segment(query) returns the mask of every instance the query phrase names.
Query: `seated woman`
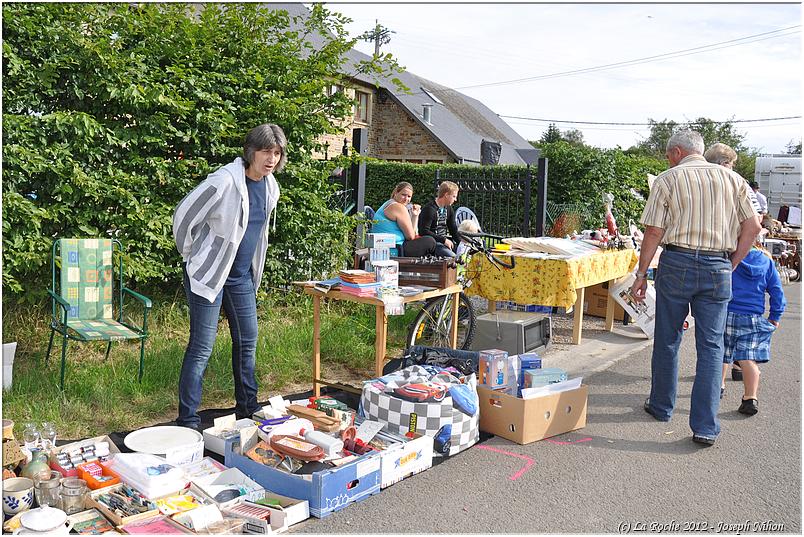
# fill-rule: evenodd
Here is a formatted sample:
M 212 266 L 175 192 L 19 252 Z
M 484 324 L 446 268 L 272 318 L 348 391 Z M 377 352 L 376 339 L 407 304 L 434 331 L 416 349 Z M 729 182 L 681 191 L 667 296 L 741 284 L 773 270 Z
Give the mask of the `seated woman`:
M 405 257 L 422 257 L 428 255 L 434 255 L 436 250 L 436 240 L 429 236 L 416 238 L 416 227 L 421 209 L 420 205 L 413 205 L 411 214 L 406 207 L 413 195 L 413 186 L 407 182 L 400 182 L 395 187 L 390 199 L 384 203 L 376 212 L 374 216 L 376 223 L 372 225 L 371 233 L 384 233 L 393 234 L 396 239 L 396 245 L 402 245 Z M 391 248 L 391 256 L 399 256 L 398 248 Z

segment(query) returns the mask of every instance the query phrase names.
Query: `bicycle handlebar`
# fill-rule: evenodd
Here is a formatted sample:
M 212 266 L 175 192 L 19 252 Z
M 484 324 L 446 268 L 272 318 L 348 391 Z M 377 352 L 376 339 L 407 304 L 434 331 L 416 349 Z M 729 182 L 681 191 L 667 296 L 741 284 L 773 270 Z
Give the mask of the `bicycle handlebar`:
M 461 233 L 466 239 L 474 253 L 483 253 L 489 261 L 499 270 L 502 268 L 511 269 L 515 268 L 515 258 L 511 256 L 506 256 L 511 262 L 507 262 L 491 253 L 489 249 L 478 239 L 486 237 L 498 240 L 504 239 L 502 236 L 486 233 Z

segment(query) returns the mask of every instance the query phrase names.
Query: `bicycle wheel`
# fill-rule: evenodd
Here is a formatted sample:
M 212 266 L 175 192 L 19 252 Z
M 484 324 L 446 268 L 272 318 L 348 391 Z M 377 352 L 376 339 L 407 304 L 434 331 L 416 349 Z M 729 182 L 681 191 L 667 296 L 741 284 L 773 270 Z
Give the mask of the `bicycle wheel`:
M 408 346 L 419 345 L 434 347 L 450 347 L 450 333 L 453 301 L 451 296 L 444 296 L 427 301 L 415 319 L 408 334 Z M 469 348 L 473 339 L 476 323 L 476 314 L 468 297 L 460 292 L 459 301 L 457 339 L 457 348 L 465 350 Z

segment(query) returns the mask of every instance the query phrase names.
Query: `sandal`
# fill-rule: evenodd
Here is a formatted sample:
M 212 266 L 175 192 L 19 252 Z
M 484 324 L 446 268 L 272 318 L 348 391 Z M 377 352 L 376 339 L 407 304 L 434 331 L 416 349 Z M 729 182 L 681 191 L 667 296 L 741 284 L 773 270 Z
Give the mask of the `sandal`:
M 721 387 L 720 392 L 720 398 L 721 400 L 724 396 L 725 392 L 725 387 Z
M 737 412 L 747 415 L 751 416 L 755 415 L 758 411 L 758 403 L 757 399 L 746 399 L 742 400 L 741 404 Z

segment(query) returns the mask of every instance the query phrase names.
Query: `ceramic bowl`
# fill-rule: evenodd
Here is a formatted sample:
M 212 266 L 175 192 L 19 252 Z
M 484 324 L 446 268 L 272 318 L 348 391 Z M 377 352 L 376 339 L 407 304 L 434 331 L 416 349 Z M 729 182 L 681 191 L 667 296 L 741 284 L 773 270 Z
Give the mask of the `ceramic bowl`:
M 31 508 L 34 496 L 34 484 L 31 479 L 22 477 L 7 479 L 3 481 L 3 491 L 2 496 L 3 508 L 3 512 L 8 515 L 13 515 Z

